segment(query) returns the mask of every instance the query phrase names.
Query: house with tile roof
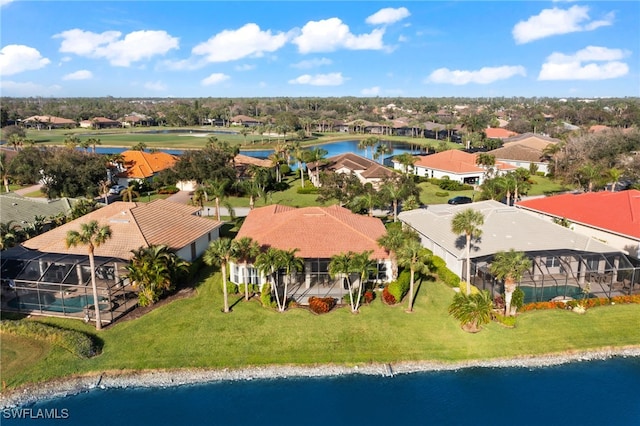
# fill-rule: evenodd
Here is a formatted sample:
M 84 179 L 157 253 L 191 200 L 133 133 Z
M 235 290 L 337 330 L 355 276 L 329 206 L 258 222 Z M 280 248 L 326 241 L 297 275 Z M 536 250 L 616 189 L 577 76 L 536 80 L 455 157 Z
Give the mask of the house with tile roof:
M 566 220 L 575 232 L 608 244 L 627 253 L 635 258 L 640 260 L 640 190 L 628 190 L 616 192 L 594 192 L 578 194 L 564 194 L 541 198 L 522 200 L 515 205 L 522 210 L 551 221 Z
M 96 278 L 103 321 L 109 324 L 133 308 L 137 302 L 136 290 L 126 278 L 125 266 L 133 255 L 132 250 L 155 245 L 166 245 L 182 259 L 193 261 L 203 253 L 212 241 L 219 237 L 220 222 L 197 216 L 199 208 L 163 200 L 157 200 L 150 203 L 116 202 L 26 241 L 19 246 L 4 251 L 1 264 L 2 272 L 2 309 L 52 316 L 72 317 L 81 319 L 88 315 L 87 310 L 93 303 L 91 288 L 91 272 L 86 246 L 66 247 L 66 235 L 69 230 L 79 230 L 81 224 L 96 220 L 100 226 L 108 225 L 112 232 L 112 237 L 94 249 Z
M 37 217 L 45 217 L 45 228 L 50 218 L 62 214 L 66 216 L 71 210 L 75 200 L 66 197 L 50 200 L 46 198 L 35 198 L 25 197 L 14 192 L 0 194 L 0 222 L 4 223 L 13 222 L 22 226 L 29 224 L 35 223 Z
M 127 186 L 130 182 L 135 180 L 140 181 L 152 179 L 158 173 L 166 169 L 173 167 L 178 160 L 177 156 L 162 152 L 149 152 L 133 150 L 128 150 L 121 153 L 122 160 L 115 166 L 117 167 L 116 176 L 120 185 Z
M 237 115 L 231 118 L 231 124 L 234 125 L 248 127 L 252 127 L 257 126 L 262 124 L 262 121 L 260 119 L 251 117 L 244 115 Z
M 582 297 L 584 289 L 601 297 L 624 294 L 634 291 L 631 283 L 640 283 L 640 266 L 636 266 L 624 252 L 613 246 L 528 213 L 519 208 L 507 206 L 496 201 L 488 200 L 465 205 L 431 205 L 425 209 L 418 209 L 400 213 L 398 217 L 402 223 L 416 231 L 420 236 L 422 245 L 444 260 L 450 270 L 466 281 L 466 261 L 471 263 L 471 282 L 478 287 L 499 294 L 504 290 L 490 273 L 490 266 L 496 253 L 512 249 L 523 252 L 532 260 L 532 268 L 524 274 L 520 287 L 525 291 L 526 301 L 546 301 L 559 296 Z M 480 237 L 472 241 L 469 259 L 466 258 L 466 238 L 451 231 L 451 223 L 456 214 L 469 208 L 481 212 L 484 217 L 484 224 L 480 226 L 482 233 Z
M 81 128 L 92 128 L 97 129 L 108 128 L 112 128 L 121 127 L 121 122 L 104 117 L 96 117 L 87 120 L 83 120 L 78 123 Z
M 518 133 L 502 128 L 492 128 L 490 127 L 483 130 L 487 138 L 494 139 L 498 139 L 503 140 L 518 135 Z
M 487 172 L 486 168 L 476 163 L 478 153 L 470 153 L 460 150 L 448 150 L 441 152 L 424 156 L 415 156 L 416 161 L 413 167 L 413 173 L 419 176 L 439 179 L 448 178 L 464 184 L 479 185 L 483 182 L 486 176 Z M 511 165 L 497 160 L 494 166 L 494 175 L 500 175 L 518 168 Z M 394 159 L 392 161 L 394 169 L 403 171 L 404 167 L 398 160 Z
M 74 128 L 78 126 L 75 120 L 59 117 L 48 115 L 35 115 L 22 120 L 23 124 L 29 127 L 35 127 L 39 130 L 44 127 L 50 130 L 56 128 Z
M 318 165 L 319 170 L 337 173 L 353 174 L 358 177 L 362 184 L 371 183 L 374 188 L 378 188 L 384 178 L 393 175 L 393 172 L 384 166 L 374 161 L 350 152 L 328 158 Z M 316 186 L 320 186 L 320 182 L 318 182 L 315 174 L 311 172 L 310 176 L 312 183 Z M 315 163 L 309 163 L 307 166 L 309 170 L 315 170 Z
M 545 149 L 548 145 L 560 142 L 560 140 L 541 135 L 529 133 L 506 138 L 502 147 L 487 152 L 494 156 L 496 160 L 520 168 L 530 169 L 531 165 L 535 165 L 538 171 L 546 174 L 549 173 L 549 161 L 544 154 Z
M 348 292 L 340 279 L 332 279 L 328 273 L 328 266 L 332 256 L 349 252 L 360 253 L 371 250 L 370 258 L 376 261 L 378 266 L 376 274 L 372 279 L 376 282 L 388 282 L 391 277 L 390 255 L 377 243 L 377 239 L 387 232 L 380 219 L 355 214 L 341 206 L 296 208 L 279 205 L 272 205 L 250 210 L 235 239 L 250 237 L 259 243 L 263 250 L 269 247 L 285 250 L 297 249 L 296 255 L 304 259 L 304 272 L 296 275 L 289 294 L 300 303 L 306 303 L 309 296 L 340 298 Z M 261 287 L 268 280 L 251 264 L 246 266 L 232 263 L 230 267 L 231 282 L 241 284 L 247 282 Z

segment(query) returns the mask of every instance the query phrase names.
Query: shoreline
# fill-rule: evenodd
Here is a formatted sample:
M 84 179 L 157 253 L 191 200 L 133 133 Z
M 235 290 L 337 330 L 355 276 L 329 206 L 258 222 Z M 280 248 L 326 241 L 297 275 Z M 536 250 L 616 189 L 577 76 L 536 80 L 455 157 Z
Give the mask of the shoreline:
M 618 348 L 607 348 L 596 350 L 511 358 L 503 358 L 487 360 L 472 360 L 449 363 L 432 361 L 406 361 L 391 363 L 356 364 L 352 366 L 340 364 L 327 364 L 311 366 L 291 365 L 270 365 L 240 368 L 198 369 L 178 369 L 111 371 L 57 379 L 48 382 L 31 384 L 0 393 L 0 409 L 24 406 L 47 400 L 63 398 L 96 389 L 129 388 L 161 388 L 227 381 L 297 378 L 335 377 L 358 374 L 391 377 L 401 374 L 408 374 L 424 372 L 453 371 L 469 368 L 542 368 L 576 362 L 610 359 L 616 357 L 640 357 L 640 346 Z

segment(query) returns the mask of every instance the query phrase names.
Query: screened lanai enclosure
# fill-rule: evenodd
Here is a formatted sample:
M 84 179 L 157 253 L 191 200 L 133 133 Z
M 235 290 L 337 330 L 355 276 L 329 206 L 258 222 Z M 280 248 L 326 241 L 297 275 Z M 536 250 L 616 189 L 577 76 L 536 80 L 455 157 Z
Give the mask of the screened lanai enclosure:
M 524 273 L 519 285 L 525 296 L 524 303 L 538 302 L 543 301 L 580 299 L 586 297 L 608 297 L 635 294 L 640 294 L 640 262 L 621 253 L 592 253 L 565 251 L 543 251 L 526 253 L 532 263 L 532 268 Z M 472 277 L 474 285 L 481 289 L 485 289 L 496 295 L 504 292 L 503 282 L 497 280 L 489 271 L 493 256 L 472 259 Z
M 2 293 L 1 306 L 2 310 L 22 313 L 61 317 L 70 317 L 95 322 L 95 307 L 92 288 L 89 261 L 87 256 L 47 253 L 19 248 L 18 250 L 10 250 L 3 253 L 1 267 L 1 289 Z M 131 310 L 137 305 L 137 294 L 124 277 L 124 267 L 127 262 L 121 259 L 96 257 L 95 261 L 99 308 L 103 325 L 111 323 Z

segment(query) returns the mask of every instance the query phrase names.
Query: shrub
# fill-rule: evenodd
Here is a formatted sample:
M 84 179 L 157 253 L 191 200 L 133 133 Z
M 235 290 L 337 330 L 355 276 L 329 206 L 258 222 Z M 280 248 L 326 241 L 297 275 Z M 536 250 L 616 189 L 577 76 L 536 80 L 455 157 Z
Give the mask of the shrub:
M 458 287 L 460 290 L 460 292 L 465 294 L 467 293 L 467 289 L 468 283 L 465 281 L 460 281 Z M 470 294 L 476 294 L 480 292 L 480 291 L 476 286 L 472 285 L 470 285 Z
M 330 297 L 322 298 L 311 296 L 308 300 L 309 304 L 309 308 L 316 314 L 320 314 L 329 312 L 336 304 L 336 300 Z
M 173 186 L 165 186 L 167 187 L 163 187 L 157 190 L 157 194 L 174 194 L 180 191 L 179 190 L 177 187 Z
M 89 358 L 97 354 L 97 350 L 91 338 L 82 332 L 71 330 L 63 329 L 34 321 L 20 320 L 16 321 L 4 320 L 0 322 L 0 333 L 6 333 L 14 335 L 27 337 L 53 344 L 62 348 L 81 358 Z
M 389 303 L 392 304 L 399 303 L 408 292 L 410 287 L 410 271 L 404 269 L 400 274 L 397 280 L 392 282 L 385 288 L 389 294 L 393 297 L 394 303 Z M 384 300 L 387 301 L 387 299 Z
M 389 292 L 388 287 L 387 285 L 383 290 L 382 294 L 383 300 L 386 304 L 391 305 L 393 305 L 397 303 L 397 302 L 394 296 Z
M 511 327 L 511 328 L 515 327 L 516 323 L 516 316 L 515 316 L 494 315 L 494 320 L 499 323 L 507 327 Z
M 514 291 L 512 295 L 511 306 L 517 308 L 515 309 L 519 309 L 523 306 L 524 302 L 524 299 L 525 295 L 523 290 L 519 287 L 517 287 Z
M 283 176 L 287 175 L 291 173 L 291 169 L 289 165 L 283 164 L 284 165 L 280 165 L 280 172 L 282 176 Z
M 370 304 L 375 298 L 375 292 L 370 290 L 367 290 L 364 294 L 364 303 L 366 304 Z
M 266 307 L 275 308 L 276 303 L 273 299 L 272 301 L 271 290 L 271 284 L 267 283 L 263 285 L 260 297 L 260 300 L 263 306 Z
M 460 278 L 454 273 L 446 267 L 445 261 L 441 258 L 437 256 L 431 256 L 431 270 L 436 272 L 438 276 L 444 283 L 453 288 L 459 287 L 460 283 Z
M 440 197 L 445 197 L 449 196 L 449 192 L 447 191 L 437 191 L 439 192 L 435 192 L 435 196 Z
M 299 194 L 316 194 L 319 192 L 319 188 L 316 187 L 311 184 L 306 184 L 305 187 L 298 187 L 296 191 Z
M 227 280 L 227 290 L 228 294 L 237 294 L 238 292 L 238 285 Z M 224 284 L 221 279 L 220 283 L 220 287 L 221 291 L 224 291 Z

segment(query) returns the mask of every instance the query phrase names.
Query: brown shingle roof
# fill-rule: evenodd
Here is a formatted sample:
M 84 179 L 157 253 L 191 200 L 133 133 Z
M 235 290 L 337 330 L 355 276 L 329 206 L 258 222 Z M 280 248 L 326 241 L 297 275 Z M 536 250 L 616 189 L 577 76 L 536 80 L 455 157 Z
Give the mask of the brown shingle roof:
M 264 247 L 274 247 L 280 249 L 299 249 L 297 255 L 303 258 L 329 258 L 334 255 L 350 251 L 357 252 L 362 252 L 366 250 L 373 250 L 372 259 L 385 259 L 389 257 L 385 250 L 379 247 L 376 240 L 386 232 L 385 228 L 380 219 L 355 214 L 348 210 L 339 206 L 296 208 L 278 205 L 271 205 L 255 209 L 250 212 L 237 235 L 237 239 L 247 236 L 252 238 Z
M 526 133 L 520 135 L 508 138 L 503 141 L 505 146 L 512 144 L 517 144 L 529 147 L 535 149 L 542 150 L 547 147 L 551 143 L 557 143 L 561 140 L 538 134 L 530 133 Z
M 26 118 L 22 121 L 27 122 L 32 122 L 30 121 L 37 122 L 35 121 L 45 124 L 77 124 L 74 120 L 58 117 L 47 115 L 37 115 Z
M 80 218 L 24 242 L 24 247 L 45 252 L 84 255 L 88 252 L 86 246 L 65 247 L 66 235 L 69 230 L 80 230 L 80 225 L 96 219 L 101 226 L 108 225 L 112 231 L 112 238 L 95 249 L 95 256 L 129 259 L 132 255 L 131 250 L 156 244 L 164 244 L 175 250 L 180 249 L 204 234 L 220 227 L 222 223 L 193 215 L 200 208 L 175 203 L 164 200 L 157 200 L 150 203 L 116 202 L 90 213 Z
M 524 145 L 514 144 L 509 144 L 500 148 L 487 152 L 492 155 L 497 159 L 533 162 L 542 162 L 542 151 Z

